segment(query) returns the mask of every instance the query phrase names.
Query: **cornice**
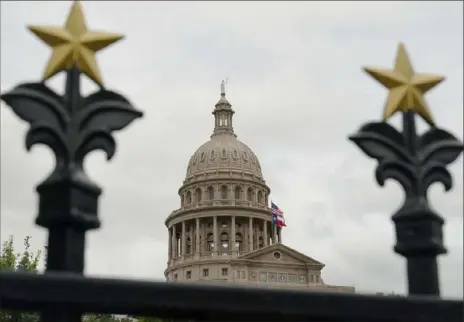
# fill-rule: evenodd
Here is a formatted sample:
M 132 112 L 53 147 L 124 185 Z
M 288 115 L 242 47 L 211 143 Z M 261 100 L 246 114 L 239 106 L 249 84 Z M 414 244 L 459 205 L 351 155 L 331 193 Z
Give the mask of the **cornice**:
M 229 264 L 234 260 L 230 258 L 225 258 L 218 256 L 219 257 L 205 258 L 196 260 L 194 259 L 182 262 L 169 267 L 165 270 L 165 274 L 166 274 L 174 270 L 182 268 L 198 266 L 212 264 Z
M 253 260 L 242 259 L 232 258 L 225 258 L 218 257 L 214 258 L 211 258 L 194 260 L 190 260 L 180 263 L 174 265 L 169 267 L 165 270 L 165 275 L 174 270 L 185 268 L 211 264 L 227 264 L 232 266 L 230 267 L 239 266 L 245 266 L 251 268 L 262 268 L 266 267 L 273 268 L 283 268 L 287 269 L 290 268 L 294 269 L 315 270 L 317 271 L 322 269 L 319 264 L 314 264 L 278 262 L 259 261 Z
M 239 205 L 227 204 L 225 205 L 207 205 L 195 207 L 184 209 L 179 209 L 173 212 L 166 218 L 165 222 L 165 226 L 169 228 L 174 224 L 182 220 L 198 218 L 211 217 L 207 213 L 222 211 L 242 212 L 247 213 L 245 217 L 253 217 L 263 219 L 268 219 L 271 215 L 271 209 L 265 206 L 256 207 L 258 206 Z

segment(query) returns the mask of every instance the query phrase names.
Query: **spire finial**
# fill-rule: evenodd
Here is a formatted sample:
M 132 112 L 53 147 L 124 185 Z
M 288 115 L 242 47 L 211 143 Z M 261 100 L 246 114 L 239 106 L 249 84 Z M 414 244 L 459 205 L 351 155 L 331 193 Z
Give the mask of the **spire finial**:
M 224 79 L 226 80 L 222 80 L 221 85 L 221 96 L 225 96 L 225 85 L 227 84 L 228 80 L 228 78 Z

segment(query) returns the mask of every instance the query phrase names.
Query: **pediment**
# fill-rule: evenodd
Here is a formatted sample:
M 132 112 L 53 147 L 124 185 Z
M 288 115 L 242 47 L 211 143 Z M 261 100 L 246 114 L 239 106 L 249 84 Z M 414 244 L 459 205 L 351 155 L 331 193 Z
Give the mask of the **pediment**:
M 312 258 L 289 247 L 280 243 L 276 243 L 251 252 L 240 256 L 239 255 L 238 259 L 242 259 L 270 263 L 293 264 L 300 264 L 320 266 L 320 268 L 324 267 L 324 264 Z

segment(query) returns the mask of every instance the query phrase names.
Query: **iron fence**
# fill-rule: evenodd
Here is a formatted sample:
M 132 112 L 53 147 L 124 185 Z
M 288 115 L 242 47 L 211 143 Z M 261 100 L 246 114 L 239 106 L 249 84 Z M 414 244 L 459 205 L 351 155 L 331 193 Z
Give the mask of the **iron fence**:
M 85 58 L 79 51 L 85 44 L 74 42 L 75 55 L 60 65 L 55 60 L 55 70 L 48 70 L 45 80 L 60 71 L 67 72 L 66 91 L 64 95 L 57 94 L 42 82 L 22 84 L 1 95 L 1 99 L 22 119 L 31 125 L 26 137 L 26 148 L 38 143 L 48 145 L 56 156 L 56 167 L 50 176 L 37 187 L 39 202 L 36 224 L 49 230 L 46 273 L 38 274 L 0 271 L 0 309 L 39 311 L 43 322 L 80 322 L 84 313 L 111 313 L 206 321 L 318 321 L 463 322 L 463 300 L 440 299 L 437 256 L 444 253 L 442 226 L 445 222 L 430 206 L 427 199 L 427 190 L 433 182 L 442 182 L 448 191 L 451 187 L 451 176 L 445 167 L 458 158 L 464 146 L 452 134 L 435 126 L 422 99 L 400 100 L 386 112 L 384 121 L 366 123 L 350 139 L 370 157 L 377 160 L 376 179 L 381 186 L 387 178 L 396 180 L 402 185 L 406 197 L 403 205 L 392 217 L 396 230 L 397 241 L 394 251 L 406 258 L 409 296 L 386 296 L 249 288 L 229 286 L 195 285 L 84 277 L 85 231 L 99 228 L 97 205 L 101 189 L 88 178 L 83 168 L 83 160 L 90 151 L 101 148 L 112 159 L 116 145 L 111 132 L 123 129 L 142 115 L 120 94 L 105 89 L 98 74 L 84 62 Z M 404 79 L 405 91 L 415 91 L 421 95 L 442 79 L 423 79 L 418 84 Z M 85 73 L 101 87 L 97 92 L 86 97 L 80 95 L 80 73 Z M 401 133 L 385 121 L 397 110 L 403 114 L 403 129 Z M 416 134 L 414 116 L 417 113 L 429 122 L 430 129 L 420 136 Z M 401 73 L 402 64 L 409 63 L 404 48 L 400 45 L 395 72 Z M 71 17 L 76 10 L 81 10 L 77 1 L 73 7 L 67 26 L 71 30 L 79 21 Z M 388 83 L 378 70 L 366 70 L 388 87 Z M 44 31 L 35 26 L 32 30 L 47 43 Z M 120 38 L 115 37 L 106 38 L 106 45 Z

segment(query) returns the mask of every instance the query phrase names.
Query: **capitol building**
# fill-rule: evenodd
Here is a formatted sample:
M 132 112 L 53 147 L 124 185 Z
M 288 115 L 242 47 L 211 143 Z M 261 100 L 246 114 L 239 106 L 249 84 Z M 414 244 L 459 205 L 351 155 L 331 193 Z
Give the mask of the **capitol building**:
M 324 264 L 283 244 L 282 239 L 282 229 L 274 224 L 271 210 L 268 206 L 270 191 L 263 176 L 259 159 L 247 145 L 238 140 L 233 128 L 234 110 L 226 98 L 224 84 L 221 85 L 221 96 L 214 109 L 214 129 L 209 141 L 200 146 L 192 156 L 188 164 L 186 176 L 178 192 L 180 199 L 180 208 L 172 212 L 165 221 L 169 234 L 168 264 L 164 274 L 168 282 L 183 282 L 221 284 L 231 284 L 280 288 L 291 288 L 338 292 L 354 292 L 354 287 L 329 285 L 324 282 L 322 275 Z

